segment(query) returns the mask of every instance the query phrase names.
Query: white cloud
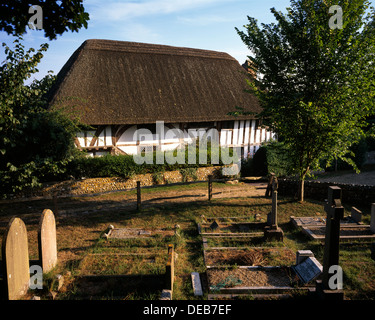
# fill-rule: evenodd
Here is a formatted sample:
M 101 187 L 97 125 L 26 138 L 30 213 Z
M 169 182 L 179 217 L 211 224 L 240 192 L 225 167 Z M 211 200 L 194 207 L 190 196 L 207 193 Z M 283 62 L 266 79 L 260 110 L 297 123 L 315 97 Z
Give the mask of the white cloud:
M 223 23 L 224 23 L 236 21 L 238 20 L 233 18 L 222 16 L 209 14 L 207 15 L 200 15 L 192 16 L 186 17 L 188 16 L 182 17 L 178 17 L 178 21 L 182 22 L 183 23 L 198 26 L 204 26 L 212 24 Z
M 92 20 L 104 20 L 115 21 L 137 17 L 142 17 L 152 15 L 170 14 L 173 13 L 184 12 L 187 10 L 195 9 L 221 3 L 235 1 L 233 0 L 159 0 L 143 0 L 135 2 L 123 2 L 115 1 L 113 2 L 107 1 L 105 5 L 99 5 L 97 1 L 91 0 L 93 2 L 87 1 L 87 5 L 92 5 L 92 10 L 90 10 L 90 16 Z
M 136 23 L 131 23 L 133 24 L 128 24 L 120 28 L 117 28 L 116 32 L 116 36 L 118 40 L 130 41 L 141 42 L 147 42 L 154 43 L 160 41 L 161 39 L 160 35 L 152 29 L 142 24 Z

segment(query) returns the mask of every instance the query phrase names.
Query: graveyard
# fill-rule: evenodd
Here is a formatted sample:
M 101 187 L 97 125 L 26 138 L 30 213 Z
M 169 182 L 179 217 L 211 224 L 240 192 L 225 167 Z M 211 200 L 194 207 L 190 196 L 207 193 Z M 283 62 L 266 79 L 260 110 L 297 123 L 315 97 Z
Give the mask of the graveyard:
M 323 267 L 327 258 L 325 240 L 310 237 L 304 230 L 322 226 L 329 213 L 338 211 L 342 222 L 326 226 L 338 229 L 339 225 L 372 228 L 375 221 L 371 219 L 371 203 L 356 204 L 354 212 L 352 204 L 332 200 L 334 204 L 330 209 L 325 201 L 310 200 L 300 203 L 290 198 L 281 196 L 265 197 L 266 185 L 244 184 L 240 186 L 213 182 L 210 200 L 207 195 L 207 184 L 195 184 L 142 189 L 142 206 L 138 203 L 136 190 L 84 197 L 73 197 L 4 203 L 0 203 L 0 232 L 3 249 L 1 259 L 3 263 L 5 251 L 4 239 L 17 227 L 23 235 L 22 261 L 29 260 L 29 265 L 43 265 L 43 285 L 41 289 L 24 288 L 21 295 L 7 297 L 4 290 L 7 268 L 1 267 L 2 299 L 81 300 L 158 300 L 162 299 L 183 300 L 241 300 L 318 299 L 313 293 L 317 290 L 316 282 L 325 281 Z M 375 298 L 375 262 L 373 258 L 373 237 L 361 237 L 361 231 L 344 241 L 335 242 L 333 231 L 329 256 L 337 259 L 343 271 L 343 296 L 345 300 L 369 300 Z

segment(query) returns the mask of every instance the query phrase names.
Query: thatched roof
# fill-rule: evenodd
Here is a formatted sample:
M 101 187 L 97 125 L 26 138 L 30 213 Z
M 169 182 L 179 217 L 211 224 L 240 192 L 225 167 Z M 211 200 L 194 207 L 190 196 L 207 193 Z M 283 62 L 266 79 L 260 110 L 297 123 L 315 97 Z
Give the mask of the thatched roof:
M 235 111 L 236 106 L 242 107 L 247 111 L 260 112 L 260 107 L 255 97 L 246 92 L 246 72 L 236 60 L 226 53 L 195 49 L 140 43 L 105 40 L 87 40 L 77 49 L 58 74 L 56 83 L 50 93 L 50 104 L 74 105 L 83 123 L 95 125 L 153 123 L 158 120 L 168 123 L 183 122 L 199 122 L 225 120 L 233 120 L 234 116 L 227 116 L 228 112 Z

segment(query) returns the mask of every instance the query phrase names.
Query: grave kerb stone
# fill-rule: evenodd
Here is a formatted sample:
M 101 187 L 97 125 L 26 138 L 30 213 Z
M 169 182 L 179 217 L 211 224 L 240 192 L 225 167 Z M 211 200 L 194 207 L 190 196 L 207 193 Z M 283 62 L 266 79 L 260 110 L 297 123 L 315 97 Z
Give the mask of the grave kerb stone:
M 371 214 L 370 229 L 371 232 L 375 233 L 375 203 L 372 203 L 371 210 Z
M 298 250 L 296 253 L 296 265 L 300 264 L 301 263 L 309 257 L 314 257 L 314 255 L 312 251 L 310 250 Z
M 191 273 L 192 283 L 194 294 L 196 296 L 203 296 L 203 291 L 200 279 L 199 273 L 197 272 L 193 272 Z
M 371 250 L 370 248 L 371 252 L 371 259 L 375 261 L 375 242 L 371 244 Z
M 356 208 L 354 207 L 352 207 L 351 210 L 351 218 L 357 222 L 358 223 L 362 221 L 362 212 Z

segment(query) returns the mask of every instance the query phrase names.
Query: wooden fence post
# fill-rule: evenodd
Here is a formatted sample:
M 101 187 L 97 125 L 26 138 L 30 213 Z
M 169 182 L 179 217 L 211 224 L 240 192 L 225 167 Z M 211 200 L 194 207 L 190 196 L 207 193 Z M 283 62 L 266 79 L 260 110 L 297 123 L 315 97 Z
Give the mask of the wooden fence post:
M 137 181 L 137 211 L 140 211 L 141 209 L 141 190 L 140 181 Z
M 166 280 L 165 289 L 170 290 L 173 292 L 174 274 L 174 248 L 173 244 L 169 244 L 168 247 L 168 258 L 166 266 Z
M 55 190 L 53 192 L 53 210 L 55 215 L 57 216 L 59 214 L 58 205 L 58 192 L 59 191 Z
M 211 201 L 212 197 L 212 177 L 214 176 L 210 175 L 208 177 L 208 200 Z

